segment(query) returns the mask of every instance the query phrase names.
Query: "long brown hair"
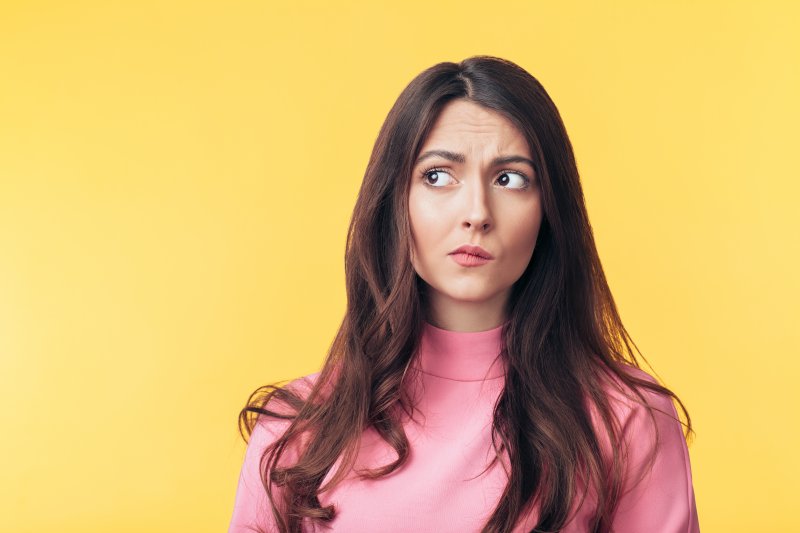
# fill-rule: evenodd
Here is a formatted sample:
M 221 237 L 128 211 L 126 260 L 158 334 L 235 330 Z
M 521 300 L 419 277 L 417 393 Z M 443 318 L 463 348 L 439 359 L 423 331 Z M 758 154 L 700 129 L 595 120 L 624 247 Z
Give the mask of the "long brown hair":
M 687 438 L 692 431 L 689 415 L 680 399 L 666 387 L 624 371 L 624 366 L 640 367 L 634 350 L 641 354 L 622 324 L 603 271 L 588 218 L 572 146 L 556 106 L 538 80 L 512 62 L 492 56 L 472 56 L 458 63 L 441 62 L 423 71 L 402 91 L 381 127 L 365 172 L 348 231 L 345 258 L 347 306 L 345 316 L 315 383 L 306 394 L 273 384 L 256 389 L 239 415 L 239 428 L 247 441 L 261 415 L 289 421 L 286 429 L 262 455 L 262 481 L 281 532 L 301 532 L 304 518 L 329 521 L 336 515 L 333 506 L 321 507 L 318 494 L 339 482 L 354 464 L 363 430 L 372 427 L 398 453 L 395 461 L 360 475 L 377 478 L 400 468 L 408 458 L 409 444 L 398 413 L 415 409 L 402 381 L 417 349 L 425 313 L 425 286 L 411 265 L 408 191 L 413 164 L 441 108 L 454 98 L 466 99 L 508 117 L 528 140 L 542 192 L 544 214 L 531 262 L 512 288 L 503 335 L 507 365 L 504 389 L 495 405 L 492 439 L 498 451 L 506 449 L 511 467 L 508 484 L 482 532 L 509 532 L 535 500 L 540 510 L 535 531 L 558 531 L 567 521 L 581 482 L 598 495 L 591 531 L 608 532 L 621 492 L 625 453 L 615 444 L 611 458 L 601 453 L 597 431 L 591 423 L 590 409 L 599 414 L 605 433 L 618 445 L 619 433 L 604 385 L 611 376 L 646 403 L 640 387 L 675 398 L 684 412 Z M 302 441 L 302 450 L 293 464 L 279 465 L 282 454 Z M 340 455 L 343 462 L 323 488 L 322 483 Z M 273 493 L 273 485 L 282 487 L 281 498 Z

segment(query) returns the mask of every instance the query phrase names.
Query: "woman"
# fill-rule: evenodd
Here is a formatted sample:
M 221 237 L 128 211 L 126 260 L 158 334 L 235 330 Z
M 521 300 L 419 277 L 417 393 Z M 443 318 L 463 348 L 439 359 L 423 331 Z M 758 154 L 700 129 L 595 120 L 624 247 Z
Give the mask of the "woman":
M 621 322 L 597 255 L 571 145 L 556 107 L 538 81 L 514 63 L 490 56 L 475 56 L 458 63 L 442 62 L 420 73 L 399 96 L 380 131 L 362 183 L 348 233 L 346 256 L 347 312 L 320 373 L 297 379 L 285 387 L 267 386 L 253 392 L 239 419 L 249 438 L 229 531 L 441 532 L 519 532 L 538 531 L 642 533 L 699 531 L 686 439 L 692 430 L 688 414 L 677 396 L 639 368 L 631 340 Z M 679 402 L 687 419 L 685 436 L 672 398 Z

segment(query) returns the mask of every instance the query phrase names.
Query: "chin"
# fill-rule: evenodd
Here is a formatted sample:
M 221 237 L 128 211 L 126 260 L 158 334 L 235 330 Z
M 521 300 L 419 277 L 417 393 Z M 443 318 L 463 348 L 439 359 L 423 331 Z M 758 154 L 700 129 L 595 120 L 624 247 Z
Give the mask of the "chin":
M 440 290 L 436 289 L 445 296 L 453 300 L 468 302 L 473 303 L 477 303 L 491 299 L 493 295 L 497 292 L 486 287 L 446 287 Z

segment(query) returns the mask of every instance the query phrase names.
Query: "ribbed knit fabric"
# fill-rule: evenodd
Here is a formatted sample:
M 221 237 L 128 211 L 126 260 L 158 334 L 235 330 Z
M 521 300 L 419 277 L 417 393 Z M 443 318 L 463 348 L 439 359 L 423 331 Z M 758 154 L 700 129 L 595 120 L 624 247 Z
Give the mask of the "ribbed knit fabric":
M 406 379 L 418 407 L 413 419 L 402 419 L 411 447 L 409 459 L 397 472 L 375 480 L 361 479 L 351 470 L 344 481 L 320 496 L 321 505 L 334 504 L 337 513 L 328 530 L 306 521 L 306 530 L 357 533 L 389 532 L 452 533 L 479 532 L 496 506 L 508 481 L 504 466 L 508 467 L 506 454 L 492 463 L 495 454 L 491 440 L 491 427 L 494 405 L 503 388 L 505 373 L 501 325 L 482 332 L 458 332 L 441 329 L 424 322 L 419 352 Z M 653 432 L 644 408 L 609 390 L 627 442 L 631 443 L 630 479 L 614 523 L 614 533 L 699 533 L 699 529 L 688 452 L 680 424 L 670 416 L 656 414 L 660 437 L 654 470 L 639 483 L 633 483 L 637 470 L 654 446 Z M 259 475 L 259 459 L 266 445 L 282 433 L 288 422 L 261 418 L 251 437 L 241 471 L 229 533 L 243 533 L 259 526 L 265 531 L 278 532 Z M 364 433 L 354 470 L 383 466 L 397 456 L 372 428 Z M 562 532 L 577 533 L 587 531 L 594 499 L 590 496 Z M 670 399 L 646 393 L 648 403 L 675 417 L 676 410 Z M 515 532 L 529 531 L 536 523 L 536 507 L 518 523 Z M 636 376 L 654 379 L 641 370 L 630 368 Z M 312 383 L 318 374 L 305 377 L 305 383 Z M 336 463 L 327 477 L 326 482 L 340 465 Z

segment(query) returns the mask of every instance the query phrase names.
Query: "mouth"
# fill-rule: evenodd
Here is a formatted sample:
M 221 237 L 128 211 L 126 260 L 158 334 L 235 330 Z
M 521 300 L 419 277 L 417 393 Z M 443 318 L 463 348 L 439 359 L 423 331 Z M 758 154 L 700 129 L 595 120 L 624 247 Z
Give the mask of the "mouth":
M 463 267 L 475 267 L 483 265 L 492 261 L 492 259 L 478 255 L 464 252 L 450 253 L 449 256 L 458 264 Z
M 479 246 L 475 245 L 466 244 L 452 251 L 449 255 L 473 256 L 481 259 L 488 260 L 494 259 L 491 253 Z

